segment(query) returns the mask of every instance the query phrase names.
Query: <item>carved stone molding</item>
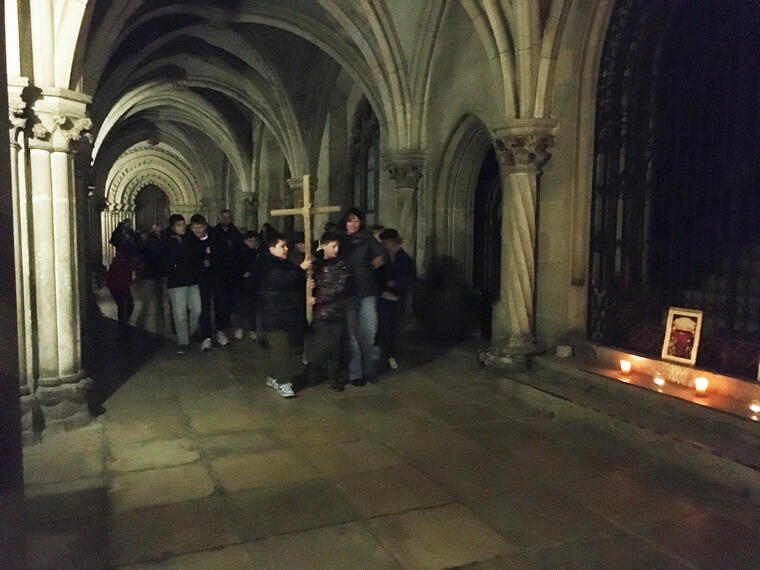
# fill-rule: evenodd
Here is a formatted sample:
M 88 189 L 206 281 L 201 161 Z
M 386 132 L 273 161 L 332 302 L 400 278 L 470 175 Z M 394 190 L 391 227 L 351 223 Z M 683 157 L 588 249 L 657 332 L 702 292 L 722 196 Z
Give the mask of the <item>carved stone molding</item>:
M 389 173 L 391 179 L 395 181 L 397 188 L 417 189 L 423 174 L 425 155 L 419 151 L 402 151 L 398 152 L 390 153 L 384 157 L 385 166 Z
M 543 119 L 517 119 L 509 122 L 504 128 L 498 129 L 494 132 L 494 144 L 498 160 L 504 172 L 527 172 L 531 171 L 540 172 L 541 168 L 547 163 L 551 155 L 550 150 L 554 142 L 555 121 Z

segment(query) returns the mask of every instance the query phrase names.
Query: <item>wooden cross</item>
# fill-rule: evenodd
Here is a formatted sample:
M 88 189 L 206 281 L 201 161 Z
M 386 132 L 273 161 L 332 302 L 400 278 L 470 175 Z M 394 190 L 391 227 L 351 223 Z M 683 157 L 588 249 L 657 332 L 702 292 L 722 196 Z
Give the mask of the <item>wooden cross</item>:
M 330 206 L 314 207 L 311 198 L 311 179 L 310 175 L 303 175 L 303 207 L 297 208 L 272 210 L 270 214 L 275 217 L 282 216 L 302 216 L 304 223 L 304 232 L 305 254 L 307 259 L 311 254 L 312 234 L 312 217 L 317 214 L 322 214 L 333 213 L 341 211 L 340 206 Z M 312 307 L 308 301 L 313 297 L 313 273 L 310 268 L 307 272 L 306 291 L 306 306 L 307 322 L 312 323 Z

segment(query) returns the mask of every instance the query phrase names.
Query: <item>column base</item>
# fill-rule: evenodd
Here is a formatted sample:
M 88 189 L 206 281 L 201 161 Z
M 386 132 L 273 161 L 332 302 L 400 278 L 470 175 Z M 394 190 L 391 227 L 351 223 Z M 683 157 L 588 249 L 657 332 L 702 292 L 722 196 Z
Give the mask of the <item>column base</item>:
M 489 367 L 504 372 L 523 372 L 528 370 L 530 365 L 530 357 L 542 353 L 540 344 L 536 338 L 530 337 L 514 337 L 509 339 L 495 342 L 490 345 L 480 348 L 478 352 L 478 359 L 484 367 Z
M 92 386 L 92 380 L 86 377 L 82 378 L 80 374 L 74 381 L 62 383 L 55 386 L 39 386 L 35 393 L 35 406 L 38 413 L 33 425 L 34 431 L 64 431 L 87 425 L 93 418 L 89 411 L 88 403 L 89 393 Z

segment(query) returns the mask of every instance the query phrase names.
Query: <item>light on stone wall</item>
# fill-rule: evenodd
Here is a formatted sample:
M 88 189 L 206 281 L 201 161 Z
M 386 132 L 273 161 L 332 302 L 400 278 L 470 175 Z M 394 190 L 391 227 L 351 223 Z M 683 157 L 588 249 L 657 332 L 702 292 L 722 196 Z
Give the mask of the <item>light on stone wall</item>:
M 704 377 L 699 377 L 695 379 L 695 391 L 697 396 L 705 396 L 709 385 L 708 379 Z
M 631 371 L 632 365 L 630 361 L 626 360 L 620 360 L 620 368 L 622 373 L 625 374 L 629 374 Z

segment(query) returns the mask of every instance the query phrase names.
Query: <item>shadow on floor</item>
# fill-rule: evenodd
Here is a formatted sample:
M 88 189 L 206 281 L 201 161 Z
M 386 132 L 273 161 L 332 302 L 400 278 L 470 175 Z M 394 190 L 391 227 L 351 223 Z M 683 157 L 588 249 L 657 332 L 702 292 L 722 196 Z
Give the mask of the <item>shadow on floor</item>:
M 88 328 L 83 334 L 83 366 L 94 383 L 91 392 L 91 408 L 101 405 L 112 395 L 134 374 L 164 346 L 166 340 L 161 336 L 155 335 L 131 326 L 127 334 L 121 335 L 117 322 L 102 316 L 92 316 Z

